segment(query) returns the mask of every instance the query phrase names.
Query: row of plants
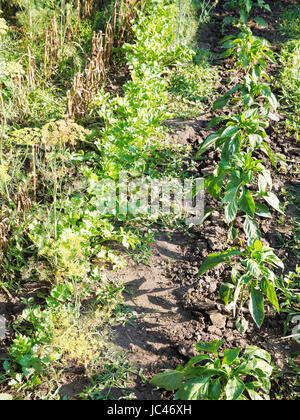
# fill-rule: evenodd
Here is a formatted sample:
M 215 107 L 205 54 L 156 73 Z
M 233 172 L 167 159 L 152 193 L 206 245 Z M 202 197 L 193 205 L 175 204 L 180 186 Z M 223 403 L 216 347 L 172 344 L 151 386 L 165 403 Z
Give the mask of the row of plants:
M 26 308 L 10 326 L 12 338 L 8 351 L 9 356 L 4 362 L 0 382 L 6 383 L 16 396 L 22 398 L 27 389 L 40 385 L 43 379 L 48 377 L 49 398 L 59 399 L 59 386 L 52 392 L 52 380 L 60 376 L 71 360 L 80 362 L 89 378 L 109 368 L 113 377 L 117 377 L 117 351 L 110 342 L 110 325 L 115 322 L 125 322 L 130 316 L 123 300 L 123 287 L 116 283 L 106 281 L 100 270 L 108 264 L 115 269 L 124 264 L 124 259 L 104 245 L 107 240 L 121 242 L 126 248 L 138 243 L 140 239 L 133 229 L 116 228 L 111 221 L 104 219 L 91 203 L 87 191 L 88 187 L 85 175 L 98 160 L 82 151 L 92 131 L 74 122 L 71 113 L 66 116 L 69 81 L 81 68 L 92 64 L 96 51 L 95 64 L 111 36 L 106 34 L 105 44 L 96 43 L 93 30 L 105 30 L 109 24 L 102 21 L 107 11 L 97 10 L 97 19 L 85 10 L 85 5 L 98 7 L 100 2 L 15 2 L 13 6 L 17 16 L 17 27 L 11 27 L 9 14 L 0 20 L 1 82 L 1 158 L 0 173 L 1 203 L 0 262 L 1 268 L 0 289 L 10 301 L 15 301 L 22 290 L 34 283 L 38 291 L 34 298 L 22 299 L 22 307 Z M 112 7 L 112 17 L 123 18 L 125 1 Z M 73 47 L 72 56 L 78 65 L 71 61 L 66 62 L 67 56 L 65 49 Z M 92 92 L 97 89 L 101 81 L 96 77 L 90 85 Z M 92 308 L 84 303 L 88 298 L 92 300 Z M 118 41 L 125 41 L 126 31 Z M 105 76 L 110 66 L 106 63 Z M 5 4 L 5 13 L 11 9 Z M 28 41 L 34 50 L 29 51 Z M 36 95 L 38 91 L 44 94 L 40 97 Z M 106 55 L 108 61 L 112 58 Z
M 216 100 L 213 106 L 213 111 L 230 110 L 226 115 L 217 116 L 211 122 L 210 127 L 217 126 L 217 130 L 208 136 L 201 146 L 195 158 L 199 157 L 212 147 L 220 151 L 221 159 L 211 176 L 205 179 L 205 186 L 214 199 L 220 200 L 224 209 L 225 220 L 229 229 L 228 242 L 239 240 L 241 246 L 231 248 L 219 254 L 211 254 L 203 263 L 199 270 L 198 277 L 220 264 L 228 264 L 231 268 L 231 282 L 222 283 L 219 293 L 225 304 L 231 306 L 236 323 L 236 328 L 244 335 L 250 322 L 245 318 L 244 306 L 248 304 L 248 311 L 259 329 L 265 320 L 265 298 L 275 308 L 276 312 L 280 313 L 279 293 L 285 295 L 284 310 L 295 316 L 295 303 L 299 299 L 291 287 L 289 278 L 297 278 L 297 273 L 284 277 L 280 274 L 284 269 L 284 262 L 277 257 L 274 249 L 264 245 L 259 225 L 259 218 L 271 218 L 270 206 L 279 214 L 284 215 L 283 208 L 278 198 L 272 190 L 273 183 L 271 173 L 259 156 L 268 157 L 272 166 L 277 169 L 278 161 L 285 158 L 274 154 L 267 133 L 270 122 L 279 121 L 276 113 L 279 103 L 271 88 L 272 81 L 268 73 L 269 63 L 276 63 L 271 46 L 265 39 L 254 36 L 248 24 L 249 17 L 253 7 L 258 6 L 270 12 L 270 7 L 263 1 L 240 0 L 227 2 L 231 8 L 239 7 L 240 19 L 230 18 L 237 31 L 237 35 L 229 35 L 223 39 L 222 44 L 225 51 L 220 58 L 234 57 L 239 81 L 227 92 Z M 218 352 L 224 341 L 216 341 L 209 343 L 200 342 L 194 346 L 201 353 L 189 361 L 185 367 L 179 365 L 176 370 L 169 370 L 158 374 L 151 380 L 152 384 L 170 391 L 176 391 L 174 399 L 209 400 L 230 399 L 228 400 L 269 399 L 273 367 L 270 356 L 266 351 L 251 346 L 246 348 L 241 357 L 241 348 L 224 351 L 223 358 L 218 357 Z M 235 226 L 236 217 L 243 215 L 243 234 Z M 256 22 L 263 26 L 267 26 L 263 19 L 256 17 Z M 286 297 L 294 297 L 293 303 L 288 303 Z M 247 377 L 253 380 L 245 381 Z M 207 354 L 214 354 L 214 358 Z
M 116 49 L 114 57 L 122 58 L 130 69 L 130 79 L 124 86 L 121 95 L 114 97 L 105 91 L 105 85 L 96 77 L 92 84 L 91 94 L 77 116 L 84 119 L 85 125 L 60 112 L 42 117 L 37 125 L 31 109 L 21 125 L 18 118 L 8 113 L 10 100 L 20 100 L 18 92 L 10 91 L 4 83 L 3 115 L 0 182 L 2 206 L 1 215 L 1 264 L 4 268 L 0 286 L 9 299 L 18 294 L 26 284 L 46 285 L 46 292 L 39 291 L 37 298 L 22 301 L 26 308 L 13 325 L 13 339 L 9 349 L 9 358 L 4 361 L 1 382 L 5 382 L 21 396 L 30 389 L 38 387 L 46 376 L 55 376 L 66 367 L 70 360 L 78 360 L 93 383 L 81 396 L 86 399 L 97 392 L 100 399 L 105 386 L 103 369 L 111 369 L 112 380 L 125 387 L 126 367 L 122 359 L 122 369 L 117 369 L 112 359 L 118 357 L 110 341 L 110 326 L 114 323 L 126 322 L 131 316 L 122 301 L 123 286 L 105 280 L 103 268 L 118 269 L 125 264 L 125 257 L 110 249 L 107 242 L 116 242 L 131 253 L 143 248 L 152 240 L 152 236 L 142 234 L 133 215 L 103 214 L 96 205 L 106 192 L 97 188 L 98 181 L 118 180 L 122 171 L 127 170 L 131 176 L 174 176 L 182 162 L 182 148 L 169 146 L 166 140 L 166 130 L 160 124 L 170 116 L 169 86 L 178 87 L 183 81 L 189 86 L 196 81 L 183 69 L 195 54 L 189 46 L 191 32 L 177 3 L 160 0 L 146 3 L 134 10 L 136 18 L 129 31 L 134 41 Z M 42 18 L 41 13 L 54 13 L 58 27 L 58 35 L 67 31 L 66 9 L 71 3 L 52 2 L 45 4 L 24 2 L 19 15 L 29 27 L 21 26 L 25 33 L 32 33 L 33 44 L 39 46 L 42 55 L 47 47 L 28 19 L 31 15 L 37 25 Z M 93 59 L 93 48 L 102 48 L 91 30 L 91 20 L 81 16 L 73 22 L 84 26 L 88 51 L 81 57 L 90 65 Z M 47 93 L 53 85 L 64 81 L 58 74 L 60 59 L 53 59 L 53 68 L 47 63 L 48 75 L 42 82 Z M 2 20 L 1 45 L 11 42 L 12 31 L 7 21 Z M 69 86 L 70 74 L 60 92 L 66 109 Z M 207 79 L 213 80 L 205 57 L 201 57 L 203 65 Z M 176 160 L 159 174 L 158 168 L 166 163 L 166 156 Z M 57 53 L 69 44 L 65 37 L 58 45 Z M 22 62 L 26 75 L 22 83 L 29 80 L 27 63 Z M 75 77 L 79 68 L 70 62 L 70 70 Z M 180 67 L 182 76 L 179 82 L 173 77 Z M 192 4 L 188 0 L 186 9 L 191 17 Z M 42 79 L 43 60 L 40 60 L 41 67 L 37 73 Z M 58 389 L 49 398 L 59 398 Z M 85 307 L 88 300 L 92 300 L 92 307 Z M 16 53 L 15 63 L 21 59 Z M 123 379 L 118 380 L 119 370 Z M 127 373 L 133 369 L 127 365 Z M 198 81 L 204 73 L 199 72 Z M 200 93 L 204 99 L 204 88 Z M 8 81 L 13 80 L 5 73 Z M 178 24 L 179 15 L 183 21 Z M 53 26 L 49 33 L 55 33 Z M 116 5 L 113 10 L 120 10 Z
M 272 180 L 271 173 L 256 156 L 258 151 L 268 158 L 276 170 L 279 156 L 274 155 L 266 131 L 271 121 L 279 121 L 275 113 L 278 107 L 278 102 L 270 87 L 271 80 L 267 72 L 268 61 L 274 63 L 275 59 L 269 43 L 265 40 L 255 36 L 242 17 L 237 27 L 239 31 L 238 36 L 231 35 L 225 38 L 222 45 L 226 51 L 222 54 L 223 58 L 231 57 L 235 59 L 237 70 L 243 73 L 243 82 L 237 84 L 214 103 L 213 110 L 222 109 L 228 105 L 232 113 L 216 118 L 211 125 L 225 121 L 226 125 L 206 139 L 198 153 L 200 155 L 212 146 L 221 151 L 221 160 L 211 177 L 206 180 L 207 189 L 214 198 L 221 199 L 224 207 L 225 220 L 230 229 L 230 238 L 234 240 L 240 234 L 233 225 L 238 214 L 243 214 L 244 221 L 243 228 L 247 243 L 246 250 L 234 248 L 217 255 L 210 255 L 199 270 L 199 276 L 219 263 L 226 262 L 233 265 L 229 258 L 237 255 L 242 257 L 237 267 L 242 266 L 242 272 L 233 268 L 232 275 L 233 284 L 223 285 L 222 294 L 226 303 L 234 302 L 234 313 L 238 318 L 239 323 L 244 322 L 240 311 L 236 311 L 237 305 L 241 306 L 248 300 L 250 313 L 257 326 L 261 328 L 264 318 L 264 294 L 278 312 L 279 307 L 276 291 L 276 275 L 269 267 L 284 269 L 283 263 L 275 254 L 273 249 L 262 245 L 258 217 L 271 217 L 267 204 L 283 215 L 279 200 L 272 190 Z M 251 11 L 249 2 L 245 2 L 241 10 Z M 265 7 L 264 1 L 260 6 Z

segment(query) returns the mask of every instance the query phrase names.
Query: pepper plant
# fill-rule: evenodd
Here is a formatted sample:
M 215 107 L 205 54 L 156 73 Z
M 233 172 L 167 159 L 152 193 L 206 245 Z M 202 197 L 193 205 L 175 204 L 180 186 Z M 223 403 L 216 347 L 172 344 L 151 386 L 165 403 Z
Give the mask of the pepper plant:
M 250 28 L 244 24 L 236 25 L 241 30 L 238 36 L 231 35 L 224 37 L 222 46 L 227 50 L 221 55 L 221 58 L 226 58 L 231 56 L 236 59 L 236 67 L 240 70 L 244 70 L 248 74 L 255 66 L 259 66 L 265 69 L 267 65 L 267 61 L 276 62 L 274 54 L 268 41 L 260 37 L 254 36 Z
M 258 109 L 253 108 L 244 111 L 239 114 L 234 114 L 217 117 L 212 120 L 210 125 L 213 126 L 221 122 L 226 122 L 225 127 L 221 127 L 217 132 L 207 137 L 207 138 L 202 144 L 195 157 L 197 158 L 204 153 L 207 149 L 213 145 L 217 148 L 222 149 L 222 158 L 228 161 L 234 154 L 239 152 L 248 147 L 252 151 L 261 147 L 269 153 L 270 150 L 265 140 L 267 136 L 266 129 L 269 125 L 268 120 L 260 114 Z M 274 158 L 273 154 L 269 154 L 272 159 L 272 163 L 274 162 Z
M 267 73 L 259 66 L 255 66 L 252 72 L 245 75 L 243 83 L 238 83 L 230 90 L 216 100 L 213 106 L 213 111 L 224 108 L 226 106 L 232 103 L 234 107 L 239 103 L 245 107 L 245 109 L 252 107 L 258 108 L 261 114 L 266 116 L 273 120 L 277 121 L 278 119 L 272 112 L 277 110 L 279 104 L 277 99 L 270 87 L 271 80 Z
M 240 13 L 240 17 L 241 21 L 245 24 L 249 19 L 250 14 L 254 6 L 255 7 L 259 7 L 268 11 L 271 12 L 270 6 L 263 0 L 256 0 L 258 1 L 250 0 L 231 0 L 227 2 L 226 2 L 232 10 L 236 7 L 239 7 Z M 258 23 L 263 26 L 267 26 L 265 21 L 261 18 L 257 18 L 253 19 Z
M 214 198 L 218 199 L 222 198 L 222 202 L 225 206 L 225 221 L 230 225 L 236 217 L 239 210 L 253 218 L 256 212 L 263 217 L 270 217 L 270 213 L 265 205 L 261 203 L 258 199 L 262 199 L 277 211 L 282 213 L 279 200 L 276 195 L 272 192 L 272 179 L 269 170 L 266 169 L 261 160 L 254 159 L 251 151 L 247 153 L 243 152 L 234 154 L 230 161 L 222 159 L 220 163 L 212 175 L 205 180 L 205 184 L 209 192 Z M 257 180 L 257 191 L 253 192 L 250 188 L 250 184 Z
M 254 346 L 247 347 L 241 355 L 241 348 L 236 348 L 228 350 L 224 350 L 222 358 L 218 356 L 218 352 L 225 340 L 209 342 L 210 343 L 200 342 L 193 346 L 201 353 L 192 358 L 185 367 L 180 365 L 174 370 L 167 370 L 156 375 L 150 382 L 160 388 L 163 388 L 169 391 L 177 391 L 173 399 L 177 400 L 268 400 L 271 386 L 270 379 L 273 369 L 269 353 Z M 250 379 L 245 381 L 245 376 Z
M 232 283 L 224 283 L 220 289 L 220 294 L 225 304 L 232 303 L 233 309 L 233 316 L 240 321 L 243 306 L 247 301 L 250 313 L 257 326 L 260 328 L 263 323 L 265 317 L 264 298 L 266 297 L 270 303 L 274 306 L 278 313 L 280 310 L 276 292 L 276 286 L 277 278 L 272 268 L 284 269 L 283 263 L 274 253 L 273 249 L 263 245 L 259 239 L 255 239 L 246 249 L 244 252 L 237 248 L 233 248 L 220 254 L 211 254 L 204 262 L 200 268 L 198 276 L 202 275 L 208 270 L 210 270 L 221 263 L 226 263 L 232 267 L 231 276 Z M 237 256 L 241 258 L 239 264 L 232 258 Z

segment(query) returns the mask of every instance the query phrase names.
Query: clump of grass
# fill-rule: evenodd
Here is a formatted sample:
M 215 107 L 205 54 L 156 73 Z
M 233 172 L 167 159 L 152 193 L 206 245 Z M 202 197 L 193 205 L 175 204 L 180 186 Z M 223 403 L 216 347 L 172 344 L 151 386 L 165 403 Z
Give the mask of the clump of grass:
M 170 101 L 169 110 L 174 113 L 176 117 L 188 118 L 195 117 L 203 110 L 209 98 L 214 94 L 219 78 L 217 68 L 209 63 L 209 52 L 205 50 L 198 50 L 197 58 L 197 62 L 193 64 L 189 63 L 185 65 L 179 64 L 171 76 L 168 90 Z
M 279 31 L 288 39 L 282 46 L 279 58 L 281 66 L 278 83 L 278 87 L 282 93 L 281 98 L 284 105 L 287 109 L 287 115 L 285 123 L 285 127 L 288 134 L 295 136 L 296 141 L 300 141 L 300 55 L 300 43 L 299 39 L 300 35 L 300 5 L 294 4 L 286 8 L 283 12 L 278 23 Z
M 295 139 L 299 142 L 300 138 L 300 67 L 300 40 L 293 40 L 287 42 L 284 44 L 280 54 L 280 59 L 281 67 L 279 81 L 279 87 L 282 93 L 282 100 L 288 110 L 287 113 L 287 118 L 285 122 L 286 129 L 290 132 L 295 135 Z
M 279 29 L 282 34 L 289 39 L 299 39 L 300 35 L 300 6 L 295 4 L 291 6 L 284 10 L 280 19 L 279 24 Z

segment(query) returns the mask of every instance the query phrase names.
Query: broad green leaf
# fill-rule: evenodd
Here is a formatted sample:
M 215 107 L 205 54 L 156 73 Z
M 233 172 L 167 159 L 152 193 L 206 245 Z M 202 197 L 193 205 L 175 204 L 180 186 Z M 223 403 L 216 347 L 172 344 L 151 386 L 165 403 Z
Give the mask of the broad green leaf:
M 270 172 L 264 168 L 263 173 L 263 175 L 260 174 L 258 177 L 258 181 L 259 193 L 262 194 L 267 194 L 268 192 L 268 187 L 269 187 L 271 191 L 272 187 L 272 183 L 273 185 L 272 178 Z
M 263 27 L 267 27 L 268 26 L 267 22 L 262 18 L 260 17 L 256 17 L 255 16 L 254 21 L 257 23 L 261 26 Z
M 206 366 L 186 366 L 182 371 L 184 374 L 185 380 L 197 379 L 198 378 L 203 376 L 204 371 L 206 368 Z M 213 366 L 212 362 L 211 364 L 210 362 L 209 365 Z
M 233 189 L 238 189 L 240 185 L 241 185 L 243 180 L 242 180 L 240 171 L 238 170 L 236 170 L 231 173 L 231 174 L 226 187 L 226 192 L 227 192 Z M 231 200 L 227 201 L 230 202 L 230 201 Z M 222 165 L 222 162 L 221 163 Z
M 252 288 L 250 292 L 249 306 L 249 310 L 252 317 L 258 327 L 260 328 L 263 323 L 265 315 L 264 308 L 264 299 L 263 294 L 259 290 Z
M 255 391 L 251 389 L 248 389 L 247 385 L 246 384 L 247 391 L 252 401 L 253 400 L 264 400 L 264 399 L 260 394 Z
M 243 276 L 241 276 L 238 281 L 235 288 L 233 296 L 233 316 L 235 319 L 236 315 L 236 310 L 238 301 L 242 290 L 243 284 Z
M 244 318 L 242 317 L 237 319 L 235 324 L 236 328 L 240 333 L 242 335 L 244 335 L 246 331 L 247 331 L 249 326 L 249 322 Z
M 234 135 L 229 138 L 226 139 L 224 144 L 222 150 L 221 156 L 223 161 L 229 162 L 231 157 L 232 156 L 237 154 L 235 153 L 238 153 L 240 146 L 240 141 L 238 136 Z M 219 141 L 218 143 L 217 141 L 216 146 L 220 147 Z
M 235 287 L 233 284 L 227 283 L 223 283 L 220 288 L 219 291 L 220 296 L 226 305 L 227 305 L 230 299 L 233 294 Z
M 176 394 L 174 399 L 177 400 L 203 400 L 207 399 L 209 387 L 210 377 L 205 377 L 203 378 L 195 379 L 188 381 L 180 388 Z
M 243 212 L 251 216 L 254 216 L 255 210 L 255 203 L 253 198 L 249 190 L 243 187 L 242 193 L 240 198 L 239 201 L 239 206 Z
M 263 139 L 261 135 L 257 134 L 249 134 L 249 136 L 248 136 L 250 144 L 253 149 L 256 149 L 261 143 Z
M 248 15 L 244 9 L 241 9 L 240 12 L 240 17 L 243 24 L 246 24 L 248 20 Z M 243 66 L 244 67 L 246 67 L 248 64 L 249 60 L 246 62 L 244 59 Z
M 150 381 L 150 383 L 160 388 L 167 389 L 165 390 L 172 391 L 177 390 L 181 385 L 184 379 L 184 374 L 181 372 L 174 370 L 167 370 L 167 371 L 160 373 L 153 377 Z
M 229 205 L 232 201 L 236 201 L 237 193 L 240 186 L 240 184 L 237 185 L 229 189 L 226 189 L 223 200 L 222 199 L 223 203 L 229 203 Z
M 236 248 L 232 248 L 219 254 L 215 253 L 209 255 L 209 256 L 204 262 L 201 266 L 197 275 L 197 277 L 203 275 L 206 271 L 210 270 L 220 263 L 229 262 L 231 262 L 230 261 L 229 257 L 237 255 L 242 255 L 242 252 L 240 251 Z
M 273 250 L 271 249 L 265 249 L 263 253 L 263 260 L 267 263 L 271 264 L 271 265 L 279 267 L 282 269 L 284 269 L 284 265 L 282 260 L 274 254 Z
M 230 378 L 225 388 L 225 393 L 227 401 L 228 400 L 236 400 L 241 396 L 245 389 L 245 384 L 239 379 L 235 377 L 231 378 Z
M 278 108 L 278 104 L 279 105 L 275 95 L 271 92 L 271 94 L 269 98 L 268 99 L 269 102 L 273 109 L 276 110 Z
M 195 159 L 196 159 L 208 150 L 211 146 L 215 144 L 216 140 L 220 137 L 216 134 L 211 134 L 205 139 L 200 148 L 197 152 L 194 158 Z
M 251 13 L 250 12 L 252 8 L 252 0 L 245 0 L 245 4 L 247 13 Z
M 273 153 L 270 147 L 267 142 L 262 142 L 262 146 L 263 146 L 271 162 L 275 169 L 277 169 L 277 165 L 274 154 Z
M 215 110 L 224 108 L 227 104 L 230 99 L 230 96 L 228 95 L 224 95 L 216 100 L 213 105 L 213 109 L 211 110 L 215 111 Z
M 228 236 L 228 241 L 233 241 L 237 238 L 238 232 L 237 228 L 234 227 L 234 226 L 230 226 L 232 227 L 229 227 Z
M 210 194 L 215 198 L 219 198 L 219 196 L 223 183 L 224 174 L 221 175 L 217 177 L 212 176 L 207 179 L 206 178 L 205 184 Z
M 256 202 L 255 207 L 255 214 L 256 214 L 261 217 L 268 218 L 272 218 L 272 216 L 268 208 L 264 205 Z
M 219 400 L 222 390 L 221 384 L 219 379 L 215 379 L 211 381 L 209 385 L 208 394 L 209 400 Z
M 224 339 L 222 340 L 215 340 L 211 342 L 205 343 L 207 342 L 198 342 L 195 346 L 196 349 L 202 352 L 212 353 L 217 355 L 217 353 L 219 349 L 223 344 L 224 343 Z
M 252 104 L 253 106 L 253 98 L 250 94 L 247 94 L 243 95 L 243 104 L 250 107 Z M 251 144 L 251 141 L 250 142 Z
M 245 220 L 243 226 L 244 231 L 247 236 L 248 240 L 248 244 L 250 245 L 256 240 L 261 238 L 261 234 L 259 229 L 257 221 L 251 217 L 247 215 L 245 218 Z
M 252 276 L 256 278 L 259 278 L 261 275 L 261 269 L 259 265 L 256 260 L 250 259 L 250 258 L 246 260 L 246 266 L 248 270 L 248 273 Z
M 241 349 L 242 348 L 235 348 L 237 349 L 226 350 L 224 351 L 224 355 L 222 363 L 222 367 L 224 365 L 231 365 L 238 357 L 240 353 Z
M 269 363 L 271 363 L 271 357 L 269 353 L 267 351 L 260 348 L 256 346 L 247 346 L 244 352 L 244 357 L 248 357 L 248 359 L 251 355 L 251 357 L 255 356 L 263 359 Z
M 229 203 L 227 204 L 225 208 L 224 216 L 227 224 L 229 225 L 235 218 L 237 214 L 238 207 L 236 201 L 236 200 Z
M 277 211 L 282 214 L 284 214 L 280 207 L 280 202 L 276 195 L 272 192 L 268 192 L 267 194 L 263 196 L 264 200 Z
M 226 190 L 224 197 L 222 201 L 224 203 L 228 203 L 225 208 L 225 219 L 228 225 L 229 224 L 235 219 L 238 210 L 237 201 L 237 196 L 239 191 L 240 185 L 241 184 L 238 184 Z M 232 186 L 232 181 L 229 185 L 227 186 Z
M 260 283 L 261 290 L 265 293 L 268 299 L 272 305 L 276 308 L 277 312 L 280 312 L 279 304 L 278 301 L 274 285 L 266 278 L 263 278 Z
M 263 58 L 259 58 L 258 61 L 261 66 L 265 69 L 266 69 L 267 65 L 267 61 Z
M 253 244 L 253 248 L 257 251 L 261 252 L 263 250 L 263 246 L 260 240 L 256 239 L 258 240 L 255 240 Z
M 237 374 L 245 374 L 254 376 L 257 380 L 260 385 L 260 387 L 266 391 L 269 391 L 270 387 L 270 379 L 269 379 L 273 372 L 273 368 L 270 362 L 256 355 L 246 355 L 247 359 L 244 363 L 241 364 L 239 368 L 234 372 Z M 262 350 L 261 348 L 257 350 Z
M 187 367 L 189 367 L 199 363 L 203 361 L 204 360 L 208 360 L 212 362 L 213 362 L 213 359 L 207 355 L 200 354 L 190 359 L 186 366 Z
M 239 131 L 239 128 L 235 126 L 229 125 L 231 126 L 227 126 L 222 132 L 220 136 L 220 139 L 222 139 L 226 138 L 231 137 Z

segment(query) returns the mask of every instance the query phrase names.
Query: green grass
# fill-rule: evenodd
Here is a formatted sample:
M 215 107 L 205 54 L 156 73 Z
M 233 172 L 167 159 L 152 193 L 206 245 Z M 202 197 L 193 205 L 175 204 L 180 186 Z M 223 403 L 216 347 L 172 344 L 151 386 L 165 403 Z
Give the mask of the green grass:
M 296 141 L 300 141 L 300 55 L 300 5 L 295 5 L 287 8 L 283 13 L 278 24 L 279 30 L 288 40 L 283 44 L 279 55 L 280 69 L 278 84 L 278 87 L 281 91 L 281 101 L 286 111 L 286 117 L 285 126 L 288 134 L 295 137 Z
M 289 39 L 299 39 L 300 35 L 300 6 L 295 4 L 296 5 L 291 5 L 289 6 L 284 10 L 282 12 L 279 23 L 279 30 L 283 35 Z
M 179 65 L 171 76 L 168 89 L 170 101 L 169 109 L 176 117 L 183 118 L 191 118 L 196 117 L 204 110 L 207 105 L 209 100 L 212 100 L 214 94 L 215 94 L 219 79 L 217 67 L 209 63 L 213 58 L 212 54 L 206 50 L 198 50 L 195 60 L 195 63 L 186 65 Z

